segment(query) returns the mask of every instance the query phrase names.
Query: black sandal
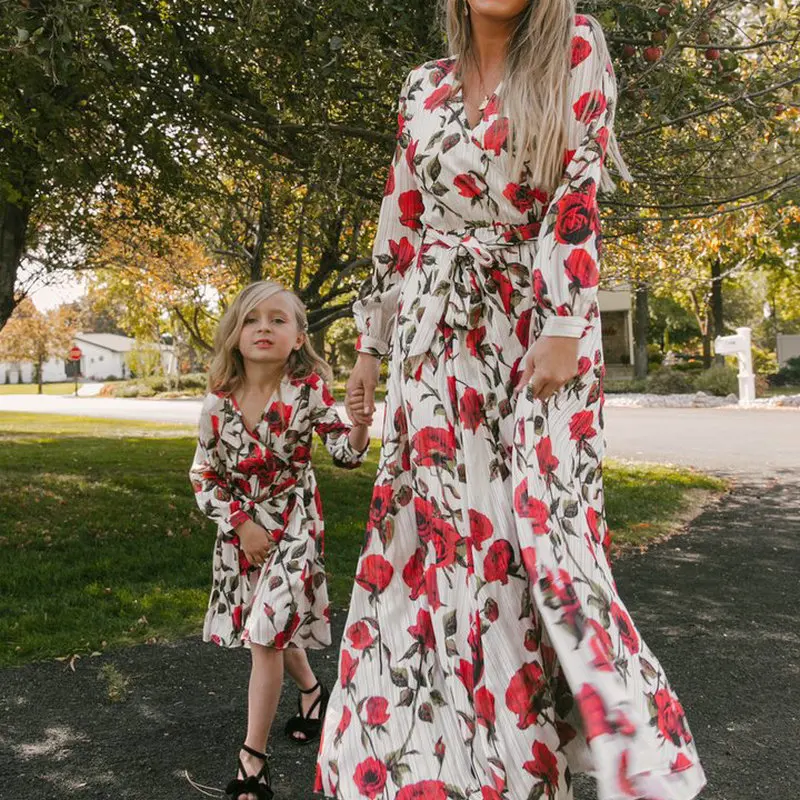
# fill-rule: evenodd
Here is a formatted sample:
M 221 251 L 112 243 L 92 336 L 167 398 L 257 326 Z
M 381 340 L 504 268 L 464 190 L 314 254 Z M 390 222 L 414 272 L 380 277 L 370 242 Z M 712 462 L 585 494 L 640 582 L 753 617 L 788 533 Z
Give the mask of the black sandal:
M 319 738 L 321 732 L 323 719 L 325 715 L 329 699 L 329 690 L 318 681 L 314 686 L 307 690 L 298 689 L 301 694 L 311 694 L 319 688 L 320 694 L 304 715 L 302 708 L 302 699 L 298 694 L 298 714 L 287 721 L 285 728 L 285 733 L 290 740 L 298 744 L 307 744 Z M 319 705 L 319 713 L 317 717 L 310 716 Z M 297 738 L 294 734 L 299 732 L 303 734 L 305 738 Z
M 244 743 L 241 749 L 253 756 L 264 761 L 262 768 L 255 774 L 248 776 L 240 757 L 237 759 L 239 775 L 244 777 L 238 777 L 230 781 L 225 790 L 226 794 L 233 800 L 249 794 L 256 796 L 260 800 L 272 800 L 274 794 L 272 790 L 266 754 L 255 750 Z

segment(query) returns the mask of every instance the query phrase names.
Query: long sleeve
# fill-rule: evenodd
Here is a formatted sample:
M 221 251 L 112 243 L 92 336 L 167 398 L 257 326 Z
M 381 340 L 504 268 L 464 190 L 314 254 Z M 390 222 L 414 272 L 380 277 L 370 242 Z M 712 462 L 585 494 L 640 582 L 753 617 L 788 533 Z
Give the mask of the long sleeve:
M 218 524 L 223 534 L 230 534 L 236 526 L 251 518 L 249 513 L 253 508 L 252 502 L 233 499 L 227 477 L 227 470 L 218 449 L 220 417 L 210 397 L 203 404 L 199 422 L 198 441 L 192 466 L 189 475 L 198 506 L 205 515 Z
M 397 145 L 385 187 L 372 254 L 372 274 L 361 286 L 359 298 L 354 304 L 353 311 L 359 335 L 356 345 L 356 351 L 382 357 L 388 354 L 404 273 L 413 265 L 421 240 L 423 201 L 416 180 L 414 159 L 417 142 L 412 140 L 409 123 L 413 115 L 411 95 L 414 89 L 413 70 L 406 78 L 399 99 Z
M 360 452 L 354 449 L 349 440 L 350 426 L 342 421 L 336 408 L 334 399 L 325 383 L 320 381 L 319 388 L 313 390 L 314 405 L 311 411 L 311 420 L 315 431 L 321 439 L 332 458 L 335 465 L 343 468 L 350 469 L 357 467 L 363 462 L 369 449 L 369 444 Z
M 577 148 L 567 153 L 567 165 L 561 182 L 550 201 L 541 232 L 533 273 L 537 304 L 546 316 L 541 334 L 579 338 L 597 313 L 596 298 L 599 279 L 598 261 L 600 254 L 600 221 L 597 199 L 603 165 L 612 130 L 616 100 L 616 82 L 601 29 L 595 21 L 580 16 L 572 39 L 572 65 L 568 89 L 569 116 L 568 143 Z

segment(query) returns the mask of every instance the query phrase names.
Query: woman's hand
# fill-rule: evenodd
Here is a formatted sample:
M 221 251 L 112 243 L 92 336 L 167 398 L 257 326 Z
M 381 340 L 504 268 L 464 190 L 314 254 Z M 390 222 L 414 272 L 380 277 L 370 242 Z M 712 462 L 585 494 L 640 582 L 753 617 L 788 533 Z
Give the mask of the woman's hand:
M 519 382 L 515 390 L 516 395 L 527 388 L 528 383 L 532 385 L 533 396 L 543 402 L 560 390 L 566 383 L 578 374 L 578 361 L 579 339 L 571 337 L 541 336 L 528 351 L 523 360 L 524 368 Z
M 380 373 L 380 361 L 377 357 L 366 354 L 360 353 L 346 385 L 346 392 L 345 405 L 348 416 L 354 425 L 371 425 L 375 407 L 374 397 Z
M 266 561 L 275 545 L 274 541 L 263 527 L 249 519 L 235 528 L 240 541 L 240 546 L 250 564 L 261 565 Z

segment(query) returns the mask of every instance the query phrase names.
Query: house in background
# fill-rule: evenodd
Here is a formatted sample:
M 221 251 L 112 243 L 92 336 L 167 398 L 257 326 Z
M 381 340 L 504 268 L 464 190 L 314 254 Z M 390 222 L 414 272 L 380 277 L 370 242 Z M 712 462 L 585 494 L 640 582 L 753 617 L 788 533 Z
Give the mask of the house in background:
M 79 333 L 74 336 L 72 344 L 79 347 L 82 351 L 79 376 L 85 380 L 100 381 L 126 379 L 132 377 L 126 362 L 127 354 L 138 347 L 136 340 L 129 337 L 106 333 Z M 16 363 L 0 362 L 0 383 L 33 383 L 35 378 L 35 371 L 33 362 L 20 362 Z M 65 382 L 74 379 L 73 365 L 69 361 L 52 358 L 43 364 L 43 382 Z M 162 366 L 166 372 L 172 363 L 172 346 L 153 343 L 152 347 L 158 347 L 161 353 Z
M 598 302 L 601 314 L 602 332 L 602 339 L 607 379 L 629 379 L 633 377 L 634 348 L 632 308 L 632 294 L 628 286 L 622 285 L 598 290 Z

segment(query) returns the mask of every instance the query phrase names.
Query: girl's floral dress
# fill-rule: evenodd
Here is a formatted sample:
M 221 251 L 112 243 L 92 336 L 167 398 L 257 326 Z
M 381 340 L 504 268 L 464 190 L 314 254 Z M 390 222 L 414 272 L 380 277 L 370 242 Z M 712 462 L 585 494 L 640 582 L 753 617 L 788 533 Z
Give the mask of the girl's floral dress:
M 209 393 L 202 406 L 197 447 L 190 477 L 199 508 L 218 525 L 213 560 L 213 582 L 202 638 L 230 648 L 254 642 L 279 649 L 293 646 L 316 650 L 330 644 L 329 606 L 324 564 L 324 527 L 320 496 L 311 463 L 312 435 L 315 430 L 338 466 L 354 469 L 364 460 L 367 450 L 356 452 L 349 443 L 350 427 L 341 421 L 329 391 L 319 375 L 298 379 L 284 377 L 253 431 L 248 428 L 233 395 Z M 277 545 L 263 566 L 250 564 L 242 551 L 234 528 L 249 518 L 266 529 Z
M 611 65 L 601 61 L 602 33 L 594 21 L 578 15 L 573 32 L 569 138 L 563 180 L 551 197 L 533 185 L 509 181 L 508 127 L 494 95 L 474 128 L 470 128 L 449 58 L 412 70 L 400 95 L 398 148 L 388 177 L 374 252 L 374 271 L 355 307 L 362 352 L 391 355 L 382 454 L 339 659 L 339 675 L 326 716 L 314 787 L 331 797 L 409 800 L 524 800 L 571 798 L 571 773 L 593 772 L 601 799 L 689 800 L 704 786 L 704 776 L 680 702 L 619 598 L 609 567 L 602 481 L 603 415 L 601 330 L 597 304 L 599 221 L 596 194 L 617 93 Z M 547 403 L 513 393 L 529 343 L 542 334 L 579 337 L 579 375 Z

